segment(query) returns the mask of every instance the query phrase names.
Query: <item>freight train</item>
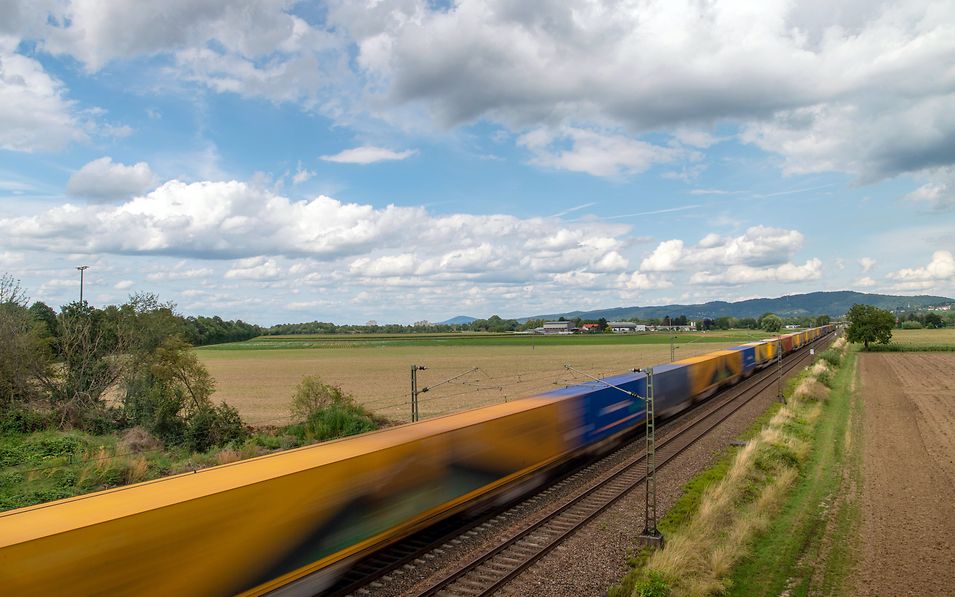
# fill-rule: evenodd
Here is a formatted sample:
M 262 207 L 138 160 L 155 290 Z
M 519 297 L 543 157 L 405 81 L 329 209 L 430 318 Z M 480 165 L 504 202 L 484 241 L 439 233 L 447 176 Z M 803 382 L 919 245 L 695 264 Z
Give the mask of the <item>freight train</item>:
M 454 513 L 509 499 L 543 480 L 547 473 L 583 453 L 605 448 L 645 423 L 645 404 L 616 388 L 645 395 L 646 374 L 631 372 L 518 400 L 125 487 L 0 513 L 0 586 L 9 595 L 98 594 L 210 595 L 279 593 L 315 595 L 359 558 Z M 671 416 L 718 390 L 750 375 L 756 370 L 832 331 L 830 325 L 681 360 L 654 368 L 655 405 L 658 416 Z

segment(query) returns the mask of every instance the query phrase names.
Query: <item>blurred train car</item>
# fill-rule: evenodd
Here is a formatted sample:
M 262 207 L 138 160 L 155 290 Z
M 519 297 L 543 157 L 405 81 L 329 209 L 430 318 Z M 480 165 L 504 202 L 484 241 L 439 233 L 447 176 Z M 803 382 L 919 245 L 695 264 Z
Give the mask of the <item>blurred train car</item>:
M 318 594 L 355 560 L 455 512 L 507 499 L 543 481 L 548 472 L 578 455 L 605 450 L 645 423 L 647 378 L 643 372 L 631 372 L 519 400 L 116 489 L 0 513 L 0 585 L 7 594 L 26 595 L 72 594 L 197 595 L 261 594 L 278 590 L 295 594 Z M 779 347 L 787 354 L 800 342 L 787 335 L 654 367 L 654 394 L 657 416 L 671 416 L 776 359 Z M 832 329 L 828 326 L 818 330 L 818 337 Z

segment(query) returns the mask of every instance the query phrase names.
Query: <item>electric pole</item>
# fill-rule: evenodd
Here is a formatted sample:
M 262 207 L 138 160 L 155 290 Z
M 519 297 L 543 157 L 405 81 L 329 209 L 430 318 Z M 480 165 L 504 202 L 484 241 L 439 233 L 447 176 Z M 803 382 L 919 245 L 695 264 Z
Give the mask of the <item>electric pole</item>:
M 84 276 L 84 271 L 90 267 L 86 265 L 82 265 L 75 268 L 80 271 L 81 276 L 80 295 L 79 301 L 82 306 L 84 300 L 83 298 Z

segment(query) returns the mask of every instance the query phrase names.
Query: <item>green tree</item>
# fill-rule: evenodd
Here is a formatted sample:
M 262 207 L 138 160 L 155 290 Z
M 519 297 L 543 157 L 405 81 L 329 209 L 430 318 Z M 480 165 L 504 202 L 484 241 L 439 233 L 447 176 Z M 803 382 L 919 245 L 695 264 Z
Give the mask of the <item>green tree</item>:
M 774 314 L 770 313 L 763 316 L 760 321 L 760 327 L 765 331 L 773 333 L 779 332 L 782 328 L 783 322 L 781 318 Z
M 944 327 L 944 322 L 942 318 L 939 314 L 935 313 L 927 313 L 924 318 L 924 323 L 925 327 L 936 329 Z
M 829 315 L 820 315 L 814 319 L 814 327 L 820 327 L 824 325 L 831 323 L 831 319 Z
M 892 313 L 870 305 L 862 304 L 855 304 L 848 310 L 847 317 L 849 323 L 846 333 L 847 340 L 854 343 L 862 342 L 866 350 L 870 342 L 878 342 L 886 345 L 891 341 L 892 329 L 895 324 L 895 317 Z
M 56 312 L 50 307 L 41 301 L 37 301 L 30 306 L 29 311 L 33 319 L 44 324 L 47 332 L 50 337 L 55 337 L 57 330 L 57 319 Z
M 26 306 L 27 299 L 18 281 L 6 273 L 0 277 L 0 412 L 5 413 L 14 408 L 19 408 L 41 397 L 41 388 L 37 379 L 50 374 L 52 358 L 47 330 L 43 323 L 35 321 Z

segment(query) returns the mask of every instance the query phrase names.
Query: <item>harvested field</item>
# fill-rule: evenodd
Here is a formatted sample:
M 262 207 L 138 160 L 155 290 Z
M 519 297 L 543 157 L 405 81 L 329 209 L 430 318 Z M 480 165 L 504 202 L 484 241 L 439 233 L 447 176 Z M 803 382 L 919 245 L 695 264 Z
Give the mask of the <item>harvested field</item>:
M 855 595 L 951 595 L 955 584 L 955 472 L 955 353 L 897 353 L 893 354 L 860 354 L 860 371 L 864 413 L 862 513 L 859 564 L 855 579 Z
M 476 367 L 481 369 L 419 396 L 421 418 L 523 397 L 558 387 L 586 381 L 587 377 L 565 370 L 564 364 L 598 377 L 670 361 L 668 338 L 649 344 L 601 344 L 591 341 L 584 345 L 569 344 L 562 338 L 541 338 L 533 345 L 524 340 L 518 345 L 423 345 L 419 346 L 367 344 L 355 346 L 325 346 L 320 348 L 266 349 L 204 348 L 197 353 L 218 383 L 215 398 L 234 405 L 250 424 L 283 424 L 288 422 L 288 406 L 293 389 L 304 375 L 318 375 L 325 381 L 339 386 L 376 412 L 397 420 L 408 420 L 410 416 L 410 365 L 426 365 L 428 370 L 419 372 L 419 387 L 430 386 Z M 677 359 L 740 344 L 750 338 L 737 335 L 680 344 L 676 352 Z M 617 338 L 608 337 L 608 341 L 620 342 Z

